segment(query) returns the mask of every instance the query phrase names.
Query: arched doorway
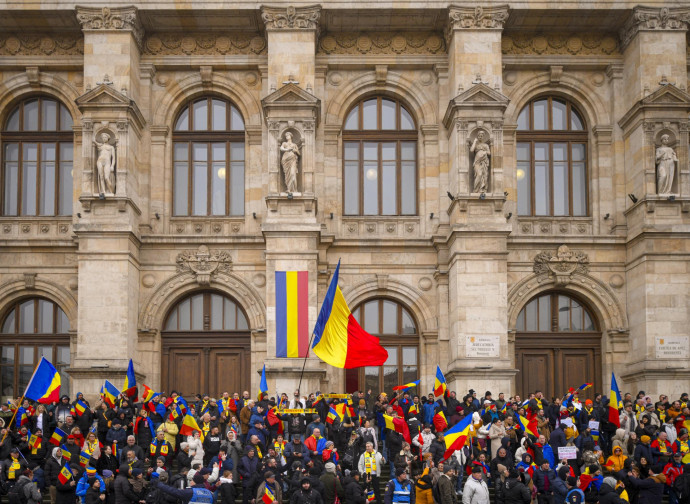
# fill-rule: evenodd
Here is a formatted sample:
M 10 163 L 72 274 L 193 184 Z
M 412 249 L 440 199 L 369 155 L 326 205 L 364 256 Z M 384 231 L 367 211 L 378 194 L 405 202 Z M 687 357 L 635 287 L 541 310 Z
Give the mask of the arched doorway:
M 365 367 L 347 370 L 346 375 L 346 386 L 347 392 L 371 389 L 374 394 L 384 391 L 391 395 L 392 387 L 417 380 L 419 376 L 419 335 L 417 326 L 410 312 L 402 304 L 390 299 L 381 298 L 368 301 L 358 306 L 352 313 L 360 325 L 369 333 L 379 338 L 382 345 L 388 351 L 389 357 L 383 366 L 373 367 Z
M 250 383 L 250 332 L 246 315 L 238 303 L 226 296 L 215 292 L 194 293 L 180 301 L 167 314 L 162 335 L 161 384 L 164 391 L 169 392 L 174 389 L 186 398 L 198 393 L 205 393 L 217 397 L 226 391 L 231 392 L 248 390 Z
M 592 388 L 580 394 L 580 398 L 592 398 L 595 390 L 601 391 L 601 333 L 597 326 L 597 322 L 592 313 L 581 301 L 559 292 L 552 292 L 532 298 L 519 313 L 516 324 L 515 356 L 518 372 L 516 376 L 516 392 L 525 397 L 531 392 L 541 390 L 548 399 L 555 396 L 561 397 L 572 387 L 576 388 L 585 383 L 594 383 Z

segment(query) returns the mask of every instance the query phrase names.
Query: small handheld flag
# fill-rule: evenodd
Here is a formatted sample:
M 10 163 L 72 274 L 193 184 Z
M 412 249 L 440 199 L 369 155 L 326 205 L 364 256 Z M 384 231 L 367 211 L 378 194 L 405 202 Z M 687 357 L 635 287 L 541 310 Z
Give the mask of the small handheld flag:
M 72 478 L 72 474 L 68 464 L 64 465 L 66 466 L 63 466 L 58 476 L 59 481 L 64 485 L 65 484 Z
M 375 500 L 375 494 L 373 489 L 369 489 L 367 492 L 367 502 L 371 503 L 372 502 Z
M 263 398 L 264 394 L 268 394 L 268 387 L 266 377 L 266 370 L 265 363 L 262 369 L 262 373 L 259 387 L 260 389 L 258 396 L 260 402 Z
M 24 397 L 31 400 L 46 404 L 59 401 L 59 395 L 61 383 L 60 376 L 55 367 L 44 357 L 42 357 L 28 384 Z
M 619 410 L 622 406 L 622 401 L 621 396 L 615 377 L 614 373 L 612 373 L 611 382 L 611 387 L 609 399 L 609 412 L 608 419 L 610 423 L 614 424 L 618 428 L 620 428 L 620 423 Z
M 122 393 L 126 396 L 134 401 L 138 400 L 137 399 L 137 388 L 136 377 L 134 371 L 132 358 L 129 362 Z
M 443 396 L 447 389 L 447 384 L 444 376 L 439 366 L 437 366 L 437 370 L 435 380 L 434 389 L 434 393 L 435 397 Z
M 29 446 L 33 449 L 39 449 L 41 446 L 41 438 L 39 438 L 36 434 L 32 434 L 28 442 Z
M 433 424 L 436 432 L 442 432 L 446 430 L 448 426 L 447 420 L 443 412 L 444 411 L 439 411 L 433 418 Z
M 117 398 L 121 393 L 112 383 L 107 380 L 106 379 L 103 388 L 103 398 L 106 403 L 112 408 L 114 407 L 116 402 Z
M 183 436 L 187 436 L 191 435 L 195 431 L 201 432 L 201 429 L 195 419 L 191 415 L 187 414 L 184 418 L 181 426 L 179 430 L 179 434 Z
M 410 388 L 415 387 L 419 385 L 421 380 L 416 380 L 416 381 L 401 385 L 396 386 L 391 390 L 397 391 L 402 390 L 406 390 Z
M 412 443 L 408 425 L 403 419 L 397 418 L 392 417 L 387 415 L 383 415 L 385 422 L 385 426 L 389 429 L 398 432 L 402 434 L 404 440 L 411 444 Z
M 59 428 L 56 428 L 53 433 L 49 441 L 52 444 L 59 447 L 67 436 L 67 434 Z
M 76 415 L 80 417 L 81 416 L 82 416 L 88 407 L 81 399 L 76 402 L 76 403 L 74 407 Z
M 81 451 L 79 458 L 79 462 L 82 467 L 86 467 L 89 463 L 90 458 L 90 454 L 89 453 L 85 451 Z
M 275 497 L 273 492 L 268 485 L 266 485 L 264 494 L 262 497 L 262 502 L 265 504 L 271 504 L 275 501 Z
M 326 423 L 330 424 L 332 425 L 337 417 L 338 417 L 338 415 L 336 411 L 333 407 L 329 407 L 329 412 L 326 419 Z

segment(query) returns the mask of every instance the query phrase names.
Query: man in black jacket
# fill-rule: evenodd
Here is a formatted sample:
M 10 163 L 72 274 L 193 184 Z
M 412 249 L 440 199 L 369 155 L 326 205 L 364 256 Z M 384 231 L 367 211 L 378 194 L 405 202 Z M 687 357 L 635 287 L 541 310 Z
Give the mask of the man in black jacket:
M 343 483 L 344 489 L 345 491 L 344 504 L 366 504 L 366 497 L 364 488 L 360 482 L 360 473 L 355 470 L 351 472 L 349 477 L 344 478 Z
M 130 469 L 127 464 L 122 464 L 119 469 L 118 474 L 113 483 L 113 485 L 115 496 L 115 504 L 126 504 L 139 503 L 144 504 L 145 500 L 140 500 L 140 498 L 133 490 L 128 480 Z
M 311 482 L 309 478 L 303 478 L 301 481 L 301 487 L 298 491 L 294 492 L 290 500 L 290 504 L 323 504 L 323 499 L 320 493 L 311 488 Z

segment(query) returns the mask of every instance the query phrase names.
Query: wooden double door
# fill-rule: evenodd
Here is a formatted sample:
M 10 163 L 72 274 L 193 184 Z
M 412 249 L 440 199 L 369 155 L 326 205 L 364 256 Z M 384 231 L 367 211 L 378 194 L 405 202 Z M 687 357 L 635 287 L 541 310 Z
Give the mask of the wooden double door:
M 517 333 L 515 345 L 517 373 L 516 378 L 516 391 L 523 399 L 527 398 L 529 393 L 541 390 L 549 401 L 555 396 L 562 397 L 572 387 L 576 388 L 585 383 L 594 383 L 593 387 L 579 395 L 582 401 L 588 398 L 593 399 L 594 391 L 601 392 L 602 381 L 601 376 L 601 340 L 598 334 L 591 335 L 579 333 L 537 334 L 523 334 Z
M 173 389 L 188 399 L 199 393 L 208 395 L 218 398 L 223 392 L 241 392 L 250 388 L 250 369 L 251 361 L 249 335 L 208 334 L 163 335 L 162 343 L 162 360 L 161 379 L 162 389 L 169 394 Z

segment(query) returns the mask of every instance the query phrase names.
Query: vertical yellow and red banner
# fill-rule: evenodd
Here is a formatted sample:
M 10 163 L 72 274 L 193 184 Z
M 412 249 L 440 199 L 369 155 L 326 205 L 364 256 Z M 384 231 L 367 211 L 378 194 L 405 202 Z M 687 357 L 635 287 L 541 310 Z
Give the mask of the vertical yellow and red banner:
M 276 358 L 294 358 L 307 357 L 309 340 L 308 333 L 308 271 L 275 271 L 276 304 Z

